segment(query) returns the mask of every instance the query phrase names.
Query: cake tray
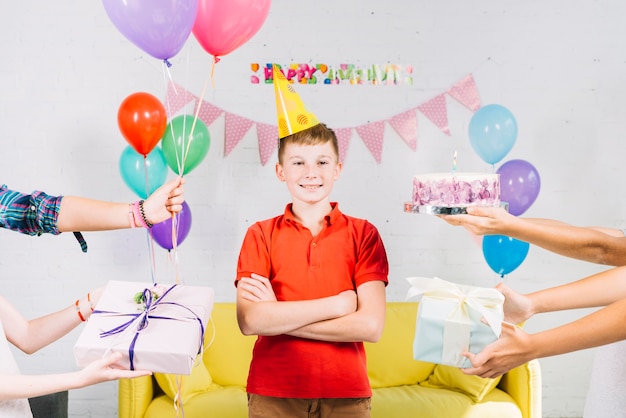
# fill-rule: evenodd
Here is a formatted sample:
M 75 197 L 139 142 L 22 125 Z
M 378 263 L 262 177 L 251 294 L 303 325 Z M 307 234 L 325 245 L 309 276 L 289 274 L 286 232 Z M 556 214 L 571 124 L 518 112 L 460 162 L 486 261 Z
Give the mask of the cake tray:
M 404 212 L 411 213 L 421 214 L 442 215 L 446 215 L 467 214 L 467 206 L 444 206 L 422 205 L 417 205 L 410 202 L 404 202 Z M 499 206 L 504 208 L 507 212 L 509 206 L 507 202 L 501 202 Z M 494 206 L 484 206 L 487 207 L 496 207 Z

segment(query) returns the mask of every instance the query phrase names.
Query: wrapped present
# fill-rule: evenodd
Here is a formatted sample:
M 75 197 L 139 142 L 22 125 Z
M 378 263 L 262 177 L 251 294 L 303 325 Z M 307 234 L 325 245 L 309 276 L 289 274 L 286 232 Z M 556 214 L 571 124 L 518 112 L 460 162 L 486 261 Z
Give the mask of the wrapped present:
M 204 332 L 212 310 L 214 293 L 212 288 L 174 284 L 161 284 L 121 281 L 109 281 L 91 316 L 73 348 L 78 367 L 82 367 L 113 352 L 120 352 L 124 354 L 123 358 L 116 366 L 132 370 L 148 370 L 155 372 L 182 375 L 189 375 L 197 355 L 203 350 Z
M 411 277 L 407 279 L 411 285 L 406 298 L 417 297 L 419 302 L 413 350 L 415 360 L 464 368 L 471 367 L 470 361 L 461 354 L 465 351 L 478 353 L 486 346 L 499 338 L 503 319 L 503 311 L 504 295 L 494 288 L 485 288 L 456 284 L 437 278 Z

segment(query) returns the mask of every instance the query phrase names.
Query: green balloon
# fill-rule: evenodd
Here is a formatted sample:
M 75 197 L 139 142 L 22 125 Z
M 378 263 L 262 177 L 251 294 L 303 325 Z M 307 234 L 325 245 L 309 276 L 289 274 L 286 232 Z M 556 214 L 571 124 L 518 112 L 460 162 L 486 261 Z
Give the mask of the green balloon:
M 194 125 L 194 116 L 190 115 L 181 115 L 172 119 L 168 124 L 164 135 L 161 141 L 161 147 L 167 163 L 176 174 L 180 174 L 179 166 L 183 168 L 183 175 L 189 173 L 200 164 L 207 155 L 210 145 L 210 134 L 205 124 L 199 119 L 196 120 Z

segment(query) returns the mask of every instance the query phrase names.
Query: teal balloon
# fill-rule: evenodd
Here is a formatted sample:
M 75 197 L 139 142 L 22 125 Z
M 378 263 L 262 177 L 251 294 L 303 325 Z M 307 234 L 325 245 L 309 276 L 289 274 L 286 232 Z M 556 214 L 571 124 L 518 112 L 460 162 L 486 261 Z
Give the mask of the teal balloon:
M 470 121 L 468 129 L 468 134 L 471 145 L 476 153 L 486 162 L 490 164 L 494 164 L 502 160 L 510 151 L 516 142 L 518 131 L 516 119 L 508 109 L 500 105 L 495 104 L 491 104 L 482 107 L 475 112 Z
M 527 256 L 529 249 L 529 244 L 525 242 L 506 236 L 500 235 L 487 235 L 483 237 L 482 246 L 483 255 L 487 263 L 492 270 L 503 277 L 505 275 L 513 271 L 520 266 Z
M 162 151 L 159 147 L 155 147 L 146 157 L 136 152 L 131 146 L 127 146 L 121 154 L 119 162 L 119 169 L 122 177 L 126 185 L 138 196 L 144 199 L 165 183 L 167 176 L 168 169 L 166 161 Z
M 168 165 L 176 174 L 180 174 L 179 167 L 183 167 L 183 174 L 189 173 L 200 164 L 207 155 L 210 145 L 210 135 L 206 126 L 202 120 L 197 119 L 194 127 L 194 116 L 190 115 L 180 115 L 171 120 L 161 141 L 161 146 Z

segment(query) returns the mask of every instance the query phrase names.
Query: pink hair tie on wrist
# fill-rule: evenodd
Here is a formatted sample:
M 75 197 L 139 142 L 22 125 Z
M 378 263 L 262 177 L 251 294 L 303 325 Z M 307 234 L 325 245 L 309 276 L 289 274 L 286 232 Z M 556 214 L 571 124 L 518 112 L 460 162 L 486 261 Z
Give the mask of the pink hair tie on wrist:
M 138 220 L 140 225 L 147 229 L 149 229 L 154 225 L 148 221 L 145 215 L 143 205 L 144 200 L 140 200 L 136 202 L 135 202 L 133 206 L 133 211 L 135 218 L 136 222 Z

